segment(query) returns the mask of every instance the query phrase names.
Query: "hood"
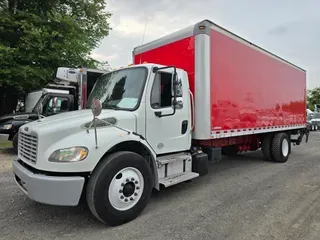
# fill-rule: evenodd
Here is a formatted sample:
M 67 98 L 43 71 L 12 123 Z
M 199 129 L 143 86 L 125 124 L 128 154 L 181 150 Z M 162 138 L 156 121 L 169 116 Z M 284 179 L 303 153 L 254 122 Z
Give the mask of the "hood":
M 27 119 L 37 119 L 38 117 L 39 116 L 35 113 L 28 112 L 30 113 L 23 112 L 25 113 L 18 113 L 5 115 L 1 117 L 0 118 L 0 123 L 6 122 L 6 121 L 11 120 L 20 121 L 18 120 L 23 120 L 23 121 Z
M 85 125 L 88 126 L 92 122 L 93 118 L 92 112 L 88 109 L 89 110 L 84 110 L 72 111 L 55 115 L 48 117 L 42 118 L 24 125 L 23 129 L 28 129 L 28 131 L 35 132 L 38 136 L 43 135 L 49 134 L 53 132 L 60 132 L 64 135 L 71 134 L 78 131 L 85 129 Z M 136 131 L 136 117 L 132 112 L 119 110 L 103 110 L 98 118 L 99 119 L 103 119 L 112 118 L 116 120 L 116 125 L 125 129 L 129 130 Z

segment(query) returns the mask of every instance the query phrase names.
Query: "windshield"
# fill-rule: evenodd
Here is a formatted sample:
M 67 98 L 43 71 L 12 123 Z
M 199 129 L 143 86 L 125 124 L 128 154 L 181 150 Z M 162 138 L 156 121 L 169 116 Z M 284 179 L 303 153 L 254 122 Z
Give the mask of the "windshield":
M 143 91 L 144 86 L 147 76 L 147 69 L 143 67 L 139 67 L 133 68 L 124 69 L 108 73 L 99 77 L 94 87 L 89 96 L 86 108 L 90 108 L 92 100 L 95 98 L 100 100 L 102 104 L 102 109 L 116 109 L 133 110 L 137 108 Z

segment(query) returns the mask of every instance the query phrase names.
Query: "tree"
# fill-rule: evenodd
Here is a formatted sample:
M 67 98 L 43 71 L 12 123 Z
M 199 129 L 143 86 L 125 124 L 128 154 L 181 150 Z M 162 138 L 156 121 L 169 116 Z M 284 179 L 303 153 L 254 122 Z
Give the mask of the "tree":
M 0 6 L 0 88 L 7 93 L 10 91 L 16 94 L 25 93 L 33 89 L 41 87 L 51 80 L 55 69 L 60 66 L 78 67 L 79 66 L 95 67 L 100 63 L 90 57 L 90 53 L 109 32 L 110 28 L 109 23 L 110 13 L 106 11 L 106 5 L 105 0 L 1 0 Z
M 307 106 L 310 110 L 314 111 L 314 105 L 316 104 L 320 104 L 320 87 L 318 87 L 311 90 L 308 90 L 307 95 Z

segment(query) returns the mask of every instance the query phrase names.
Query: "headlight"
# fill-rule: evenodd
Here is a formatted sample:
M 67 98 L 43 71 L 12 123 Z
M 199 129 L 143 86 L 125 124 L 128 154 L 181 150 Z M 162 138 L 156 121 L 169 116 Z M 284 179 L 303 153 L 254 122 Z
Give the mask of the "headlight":
M 55 151 L 50 155 L 49 160 L 51 162 L 76 162 L 84 160 L 87 157 L 88 153 L 88 149 L 84 147 L 73 147 L 69 148 L 61 149 Z
M 12 128 L 12 124 L 4 124 L 6 125 L 2 125 L 1 124 L 0 129 L 8 130 Z

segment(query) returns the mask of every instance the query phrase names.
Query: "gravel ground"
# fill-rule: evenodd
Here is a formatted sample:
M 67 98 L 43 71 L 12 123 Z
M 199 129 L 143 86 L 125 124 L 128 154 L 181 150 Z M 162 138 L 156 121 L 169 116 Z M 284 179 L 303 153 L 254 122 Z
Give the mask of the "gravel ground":
M 320 133 L 311 133 L 310 142 L 294 148 L 290 160 L 284 164 L 279 164 L 261 161 L 261 151 L 241 155 L 234 158 L 226 158 L 221 162 L 210 166 L 210 173 L 204 177 L 154 193 L 149 204 L 140 217 L 130 223 L 117 227 L 108 227 L 95 220 L 85 206 L 71 207 L 61 207 L 49 206 L 35 203 L 26 198 L 14 184 L 11 173 L 8 169 L 9 163 L 14 156 L 7 152 L 0 155 L 0 239 L 122 239 L 213 239 L 243 239 L 248 240 L 267 239 L 296 240 L 319 239 L 320 233 L 320 148 Z

